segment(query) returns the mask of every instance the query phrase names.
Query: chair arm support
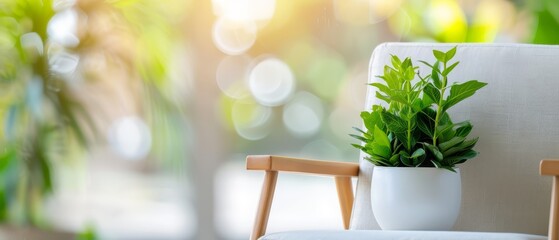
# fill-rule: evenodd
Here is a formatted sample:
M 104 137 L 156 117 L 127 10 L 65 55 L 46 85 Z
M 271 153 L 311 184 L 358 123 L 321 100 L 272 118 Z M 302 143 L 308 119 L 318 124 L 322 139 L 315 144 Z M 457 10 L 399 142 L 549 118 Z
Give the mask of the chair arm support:
M 551 160 L 547 159 L 545 160 L 541 160 L 540 165 L 540 175 L 551 175 L 549 176 L 559 175 L 559 160 Z
M 254 170 L 277 171 L 288 172 L 303 173 L 324 175 L 337 176 L 347 176 L 349 177 L 358 176 L 359 172 L 359 163 L 357 163 L 325 161 L 277 156 L 263 155 L 249 155 L 246 161 L 247 170 Z
M 550 214 L 548 234 L 548 239 L 553 240 L 559 240 L 559 226 L 558 228 L 559 220 L 559 160 L 542 160 L 540 163 L 540 175 L 553 176 L 553 182 L 551 198 Z
M 278 172 L 288 172 L 314 174 L 334 176 L 345 230 L 349 228 L 349 224 L 354 197 L 351 178 L 359 175 L 359 164 L 355 163 L 324 161 L 265 155 L 252 155 L 247 157 L 246 164 L 247 170 L 264 170 L 266 173 L 259 202 L 253 230 L 250 239 L 256 240 L 265 234 L 266 228 L 277 180 Z

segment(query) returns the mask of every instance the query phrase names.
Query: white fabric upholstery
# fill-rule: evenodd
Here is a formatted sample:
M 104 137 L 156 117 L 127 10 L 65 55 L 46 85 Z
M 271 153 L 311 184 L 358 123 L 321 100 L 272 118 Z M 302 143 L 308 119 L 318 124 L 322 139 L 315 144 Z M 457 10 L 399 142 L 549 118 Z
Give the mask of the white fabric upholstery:
M 474 231 L 514 232 L 543 235 L 547 233 L 551 184 L 551 178 L 538 176 L 539 160 L 546 158 L 559 158 L 559 46 L 508 44 L 459 44 L 455 59 L 461 62 L 449 77 L 451 81 L 461 82 L 472 79 L 490 83 L 471 98 L 455 106 L 451 111 L 451 115 L 455 121 L 470 119 L 474 127 L 471 136 L 480 136 L 479 141 L 475 149 L 480 152 L 479 156 L 461 165 L 463 185 L 462 209 L 455 230 Z M 424 75 L 428 73 L 427 68 L 418 63 L 417 60 L 435 61 L 431 50 L 436 49 L 446 51 L 455 44 L 388 43 L 378 46 L 375 50 L 370 63 L 369 82 L 380 81 L 375 76 L 382 74 L 383 65 L 389 64 L 390 53 L 402 57 L 411 57 Z M 361 159 L 359 176 L 351 224 L 351 229 L 379 229 L 370 207 L 370 182 L 373 165 Z M 366 109 L 376 102 L 374 88 L 370 87 L 366 105 Z M 329 234 L 315 239 L 332 239 Z M 354 232 L 358 237 L 369 232 Z M 538 238 L 505 238 L 509 239 L 540 239 Z M 280 237 L 264 239 L 288 239 Z M 497 237 L 483 239 L 506 239 Z M 401 239 L 399 238 L 377 238 L 381 239 Z M 509 235 L 513 237 L 524 235 Z
M 260 240 L 547 240 L 547 237 L 534 235 L 507 233 L 493 233 L 471 232 L 440 232 L 418 231 L 393 231 L 367 230 L 341 231 L 297 231 L 276 233 L 270 234 L 260 238 Z

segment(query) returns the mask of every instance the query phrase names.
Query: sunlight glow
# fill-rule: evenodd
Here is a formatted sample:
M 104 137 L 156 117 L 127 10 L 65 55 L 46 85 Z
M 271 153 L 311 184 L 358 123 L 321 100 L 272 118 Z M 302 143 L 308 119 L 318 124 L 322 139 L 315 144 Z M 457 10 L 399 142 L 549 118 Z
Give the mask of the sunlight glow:
M 229 19 L 243 21 L 254 21 L 267 20 L 271 19 L 274 14 L 276 5 L 276 0 L 212 0 L 214 15 L 223 17 L 224 16 Z
M 250 49 L 256 40 L 257 32 L 257 26 L 253 21 L 247 20 L 242 21 L 229 19 L 221 16 L 214 24 L 212 34 L 214 43 L 218 49 L 224 53 L 231 55 L 236 55 L 241 54 Z
M 255 65 L 255 66 L 251 71 L 249 77 L 249 89 L 256 100 L 259 103 L 266 106 L 277 106 L 286 102 L 293 92 L 295 85 L 295 81 L 294 76 L 289 66 L 282 61 L 276 58 L 266 58 Z
M 51 40 L 62 45 L 66 47 L 74 47 L 78 45 L 80 41 L 77 35 L 78 14 L 76 10 L 72 9 L 67 9 L 58 13 L 52 17 L 48 24 L 47 31 Z
M 373 24 L 380 22 L 394 15 L 401 7 L 403 0 L 333 0 L 334 14 L 337 20 L 345 23 L 358 25 Z
M 503 26 L 510 25 L 515 15 L 515 11 L 513 3 L 503 0 L 486 0 L 479 3 L 474 16 L 472 24 L 472 33 L 468 40 L 478 42 L 490 42 L 495 40 L 499 31 Z
M 466 17 L 459 4 L 453 0 L 432 0 L 430 6 L 427 10 L 426 19 L 432 32 L 442 41 L 449 42 L 461 42 L 465 41 L 467 26 Z

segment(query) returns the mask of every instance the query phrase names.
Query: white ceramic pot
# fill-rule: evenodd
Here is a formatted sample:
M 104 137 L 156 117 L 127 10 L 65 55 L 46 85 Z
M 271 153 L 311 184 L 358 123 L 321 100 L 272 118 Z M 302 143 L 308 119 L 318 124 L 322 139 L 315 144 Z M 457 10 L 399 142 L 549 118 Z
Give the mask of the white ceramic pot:
M 456 173 L 444 169 L 430 168 L 386 167 L 374 166 L 371 188 L 371 200 L 373 213 L 378 223 L 383 230 L 450 230 L 454 225 L 460 211 L 461 199 L 461 184 L 460 171 L 456 168 Z

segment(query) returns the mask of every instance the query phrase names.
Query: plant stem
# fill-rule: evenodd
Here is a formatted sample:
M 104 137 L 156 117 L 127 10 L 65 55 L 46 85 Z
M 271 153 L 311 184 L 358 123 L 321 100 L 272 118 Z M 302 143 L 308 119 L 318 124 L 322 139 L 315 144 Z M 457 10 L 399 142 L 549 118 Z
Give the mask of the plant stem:
M 437 129 L 439 124 L 440 118 L 442 114 L 442 106 L 444 98 L 444 94 L 446 89 L 447 81 L 447 76 L 443 76 L 442 90 L 441 88 L 440 91 L 440 96 L 439 101 L 437 105 L 437 111 L 435 121 L 435 126 L 433 140 L 433 146 L 436 146 L 437 142 Z M 446 71 L 447 65 L 447 64 L 445 61 L 444 64 L 443 73 L 445 69 Z
M 407 134 L 407 149 L 409 153 L 411 150 L 411 117 L 410 117 L 412 109 L 411 104 L 410 94 L 411 90 L 410 82 L 406 83 L 407 101 L 410 106 L 408 108 L 407 117 L 406 115 L 408 121 Z

